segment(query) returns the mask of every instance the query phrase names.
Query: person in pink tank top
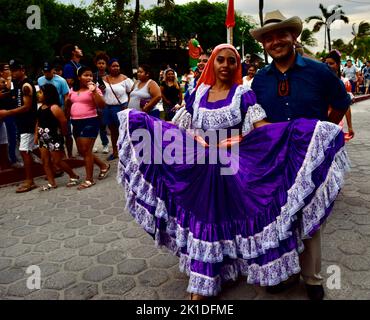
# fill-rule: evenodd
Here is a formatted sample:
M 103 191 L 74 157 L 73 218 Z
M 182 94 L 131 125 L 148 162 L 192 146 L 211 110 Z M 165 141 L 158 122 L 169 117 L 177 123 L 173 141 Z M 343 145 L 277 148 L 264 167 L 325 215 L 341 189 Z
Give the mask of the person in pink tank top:
M 95 183 L 93 179 L 93 169 L 94 163 L 99 166 L 100 170 L 98 179 L 102 179 L 106 177 L 110 168 L 110 165 L 103 162 L 93 154 L 92 150 L 99 131 L 100 122 L 99 121 L 97 112 L 97 108 L 102 108 L 106 105 L 100 90 L 93 81 L 93 74 L 91 69 L 87 67 L 81 67 L 78 71 L 78 81 L 71 90 L 66 101 L 65 108 L 66 108 L 67 118 L 70 116 L 73 128 L 73 135 L 76 141 L 77 147 L 80 155 L 83 156 L 85 163 L 86 177 L 85 181 L 80 184 L 78 188 L 80 190 L 93 186 Z

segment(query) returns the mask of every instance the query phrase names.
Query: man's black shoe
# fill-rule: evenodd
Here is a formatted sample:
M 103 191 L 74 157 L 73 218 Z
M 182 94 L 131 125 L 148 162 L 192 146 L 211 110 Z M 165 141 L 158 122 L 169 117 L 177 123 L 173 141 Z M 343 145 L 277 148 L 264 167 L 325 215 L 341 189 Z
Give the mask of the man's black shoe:
M 300 275 L 298 274 L 296 274 L 284 281 L 274 286 L 270 286 L 266 287 L 266 292 L 270 293 L 271 294 L 277 294 L 289 289 L 295 285 L 296 285 L 299 283 L 300 279 Z
M 307 294 L 310 300 L 317 301 L 323 300 L 325 294 L 324 289 L 322 285 L 312 285 L 306 284 L 305 287 L 306 285 Z

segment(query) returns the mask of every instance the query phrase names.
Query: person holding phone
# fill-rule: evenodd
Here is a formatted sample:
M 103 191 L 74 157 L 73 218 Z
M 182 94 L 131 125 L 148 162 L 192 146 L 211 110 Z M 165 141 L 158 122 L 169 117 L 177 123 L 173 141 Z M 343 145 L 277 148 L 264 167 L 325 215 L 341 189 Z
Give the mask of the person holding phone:
M 129 78 L 121 73 L 120 64 L 117 58 L 113 58 L 108 61 L 108 74 L 102 78 L 105 87 L 104 94 L 104 98 L 106 102 L 106 106 L 103 111 L 103 115 L 104 123 L 108 126 L 111 133 L 112 153 L 106 160 L 110 161 L 118 158 L 117 144 L 119 123 L 117 113 L 127 107 L 128 101 L 128 95 L 132 88 L 134 82 Z
M 85 164 L 86 176 L 85 181 L 80 184 L 78 188 L 80 190 L 89 188 L 95 184 L 93 177 L 94 164 L 98 165 L 100 169 L 98 179 L 102 179 L 106 177 L 110 169 L 110 165 L 102 161 L 92 153 L 93 146 L 99 131 L 99 121 L 97 112 L 97 108 L 105 108 L 105 103 L 102 92 L 93 81 L 93 75 L 92 70 L 88 67 L 81 67 L 78 72 L 78 80 L 74 87 L 69 94 L 65 104 L 67 115 L 71 117 L 73 128 L 73 135 L 76 141 L 79 154 L 84 157 Z

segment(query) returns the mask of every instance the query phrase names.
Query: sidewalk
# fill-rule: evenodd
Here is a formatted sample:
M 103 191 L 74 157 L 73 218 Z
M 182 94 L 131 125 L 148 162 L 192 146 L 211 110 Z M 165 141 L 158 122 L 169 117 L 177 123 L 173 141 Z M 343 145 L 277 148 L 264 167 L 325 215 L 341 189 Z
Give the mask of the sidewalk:
M 80 191 L 63 187 L 67 182 L 66 175 L 57 179 L 59 188 L 46 192 L 33 191 L 23 194 L 15 194 L 15 186 L 0 187 L 1 204 L 0 211 L 0 299 L 188 299 L 187 286 L 188 278 L 178 271 L 178 259 L 165 250 L 155 248 L 151 239 L 124 209 L 124 196 L 122 188 L 117 185 L 115 178 L 117 161 L 113 161 L 111 172 L 105 180 L 100 181 L 92 188 Z M 326 290 L 326 299 L 370 299 L 370 142 L 369 138 L 370 99 L 355 104 L 352 109 L 355 138 L 347 144 L 352 168 L 325 229 L 323 243 L 323 277 L 330 278 L 329 266 L 338 266 L 341 273 L 341 290 Z M 219 299 L 307 299 L 303 284 L 279 295 L 268 295 L 264 289 L 245 284 L 245 279 L 240 279 L 237 283 L 227 284 Z M 41 289 L 27 289 L 26 284 L 28 275 L 26 270 L 31 264 L 41 267 Z M 46 182 L 40 176 L 35 182 L 40 185 Z M 77 168 L 79 175 L 84 177 L 84 168 Z

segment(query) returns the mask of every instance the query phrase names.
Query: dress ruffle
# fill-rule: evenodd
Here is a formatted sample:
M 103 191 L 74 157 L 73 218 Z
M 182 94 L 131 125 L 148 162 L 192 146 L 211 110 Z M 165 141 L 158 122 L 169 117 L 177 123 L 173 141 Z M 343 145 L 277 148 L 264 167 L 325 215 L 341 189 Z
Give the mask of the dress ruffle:
M 206 296 L 215 295 L 219 292 L 223 281 L 234 279 L 239 275 L 246 275 L 248 283 L 266 286 L 275 285 L 285 280 L 291 275 L 300 271 L 298 255 L 303 249 L 302 239 L 309 237 L 317 230 L 329 213 L 331 206 L 344 182 L 344 174 L 349 168 L 349 162 L 344 146 L 336 153 L 324 181 L 316 188 L 312 178 L 313 173 L 325 159 L 325 152 L 339 133 L 341 128 L 326 122 L 317 122 L 302 165 L 288 193 L 286 204 L 268 217 L 260 217 L 256 225 L 264 224 L 261 233 L 246 227 L 244 221 L 232 221 L 214 224 L 197 220 L 195 215 L 181 207 L 166 189 L 165 183 L 161 180 L 155 189 L 141 171 L 130 136 L 129 124 L 130 110 L 124 110 L 118 114 L 121 123 L 118 144 L 120 161 L 118 166 L 117 181 L 125 187 L 127 209 L 144 229 L 154 237 L 156 245 L 165 246 L 180 257 L 180 269 L 190 275 L 188 291 Z M 251 263 L 257 258 L 262 258 L 269 250 L 280 247 L 281 242 L 293 237 L 297 242 L 296 248 L 265 264 Z M 191 271 L 190 261 L 194 260 L 203 263 L 221 263 L 229 259 L 233 262 L 223 264 L 220 274 L 214 277 Z M 299 228 L 293 225 L 299 217 L 301 224 Z M 304 202 L 311 196 L 309 203 Z

